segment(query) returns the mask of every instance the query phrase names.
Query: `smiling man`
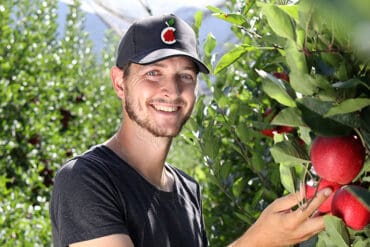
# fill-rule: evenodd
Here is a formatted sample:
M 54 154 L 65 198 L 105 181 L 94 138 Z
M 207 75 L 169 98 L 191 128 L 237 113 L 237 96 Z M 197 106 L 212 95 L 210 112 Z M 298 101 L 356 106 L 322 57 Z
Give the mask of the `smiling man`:
M 195 34 L 190 26 L 181 19 L 173 15 L 145 18 L 133 24 L 126 33 L 119 46 L 116 65 L 111 70 L 111 77 L 114 90 L 122 102 L 123 120 L 121 126 L 115 135 L 104 143 L 93 147 L 83 154 L 67 162 L 57 173 L 51 200 L 50 213 L 55 247 L 63 246 L 156 247 L 187 247 L 208 246 L 202 213 L 201 194 L 198 183 L 182 171 L 166 163 L 166 158 L 173 138 L 180 132 L 183 125 L 190 116 L 196 99 L 197 79 L 198 72 L 209 73 L 208 68 L 198 59 Z M 231 246 L 284 246 L 302 241 L 322 230 L 324 226 L 322 217 L 312 217 L 313 212 L 330 193 L 324 190 L 303 210 L 290 211 L 297 203 L 295 194 L 277 200 L 264 211 L 258 221 L 240 238 L 234 242 Z

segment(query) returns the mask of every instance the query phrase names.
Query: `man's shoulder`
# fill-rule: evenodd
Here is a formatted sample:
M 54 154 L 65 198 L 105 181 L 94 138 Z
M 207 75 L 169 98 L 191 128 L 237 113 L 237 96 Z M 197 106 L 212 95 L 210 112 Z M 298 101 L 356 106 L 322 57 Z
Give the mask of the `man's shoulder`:
M 81 176 L 87 173 L 97 173 L 95 172 L 102 173 L 106 169 L 106 165 L 112 163 L 111 161 L 113 158 L 107 153 L 103 146 L 94 146 L 85 152 L 72 158 L 65 162 L 57 172 L 56 177 L 60 177 Z
M 196 180 L 191 176 L 183 170 L 174 166 L 167 164 L 168 166 L 169 167 L 177 174 L 185 179 L 190 181 L 192 182 L 196 182 Z
M 193 188 L 197 190 L 199 186 L 198 182 L 196 181 L 194 177 L 191 176 L 183 170 L 181 169 L 168 164 L 167 165 L 172 171 L 175 175 L 182 183 L 186 183 L 187 185 L 188 186 Z

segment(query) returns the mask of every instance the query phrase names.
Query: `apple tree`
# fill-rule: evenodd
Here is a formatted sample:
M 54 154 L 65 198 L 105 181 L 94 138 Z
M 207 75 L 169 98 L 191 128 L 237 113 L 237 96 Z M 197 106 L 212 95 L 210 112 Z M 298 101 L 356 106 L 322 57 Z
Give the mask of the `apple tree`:
M 316 138 L 333 138 L 354 136 L 361 145 L 361 169 L 350 181 L 337 187 L 346 190 L 364 208 L 365 222 L 360 229 L 352 229 L 343 215 L 329 213 L 325 216 L 326 230 L 302 246 L 368 246 L 370 232 L 368 228 L 370 207 L 369 199 L 370 163 L 369 159 L 370 141 L 370 70 L 369 65 L 370 50 L 369 41 L 369 5 L 361 1 L 329 1 L 325 0 L 279 1 L 234 1 L 229 1 L 227 10 L 209 7 L 214 16 L 232 24 L 232 28 L 238 40 L 237 44 L 226 44 L 229 51 L 221 56 L 212 52 L 217 41 L 211 34 L 205 42 L 204 51 L 208 64 L 213 68 L 214 78 L 205 78 L 208 90 L 199 100 L 186 137 L 190 143 L 199 143 L 209 181 L 205 186 L 205 214 L 212 246 L 218 246 L 219 242 L 226 243 L 252 223 L 267 204 L 277 197 L 289 192 L 304 191 L 309 182 L 319 187 L 323 177 L 313 169 L 310 150 Z M 310 199 L 302 197 L 299 202 L 302 211 Z M 346 152 L 342 152 L 335 162 L 340 163 Z M 234 222 L 240 222 L 240 227 L 229 227 L 238 225 Z M 319 153 L 322 157 L 328 154 Z M 196 18 L 201 19 L 200 14 Z
M 0 169 L 0 246 L 51 246 L 51 228 L 48 214 L 49 208 L 48 203 L 54 175 L 61 164 L 72 156 L 82 152 L 91 146 L 104 140 L 117 129 L 120 119 L 120 106 L 110 86 L 109 71 L 113 56 L 103 55 L 100 63 L 93 52 L 92 44 L 83 28 L 84 17 L 77 4 L 70 7 L 65 23 L 64 29 L 58 29 L 57 0 L 34 0 L 30 1 L 1 1 L 0 8 Z M 107 54 L 114 54 L 112 47 L 106 47 Z

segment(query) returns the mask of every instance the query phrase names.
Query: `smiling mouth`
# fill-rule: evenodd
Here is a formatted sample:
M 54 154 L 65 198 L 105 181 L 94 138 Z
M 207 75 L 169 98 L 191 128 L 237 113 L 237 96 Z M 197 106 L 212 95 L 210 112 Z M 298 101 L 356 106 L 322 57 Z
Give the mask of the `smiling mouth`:
M 174 100 L 167 100 L 163 99 L 159 98 L 161 99 L 153 99 L 148 101 L 147 103 L 151 106 L 157 111 L 167 113 L 172 113 L 179 112 L 182 107 L 185 106 L 185 102 L 182 99 L 178 98 Z
M 152 104 L 153 108 L 159 111 L 166 112 L 174 112 L 178 111 L 180 107 L 176 106 L 170 106 L 158 105 Z

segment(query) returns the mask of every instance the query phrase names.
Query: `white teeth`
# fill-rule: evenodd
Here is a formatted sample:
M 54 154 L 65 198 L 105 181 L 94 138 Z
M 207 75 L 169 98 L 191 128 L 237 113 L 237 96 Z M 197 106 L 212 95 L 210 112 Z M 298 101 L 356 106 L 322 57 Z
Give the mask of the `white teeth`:
M 168 112 L 173 112 L 177 111 L 178 107 L 172 107 L 160 105 L 154 105 L 154 107 L 156 110 Z

